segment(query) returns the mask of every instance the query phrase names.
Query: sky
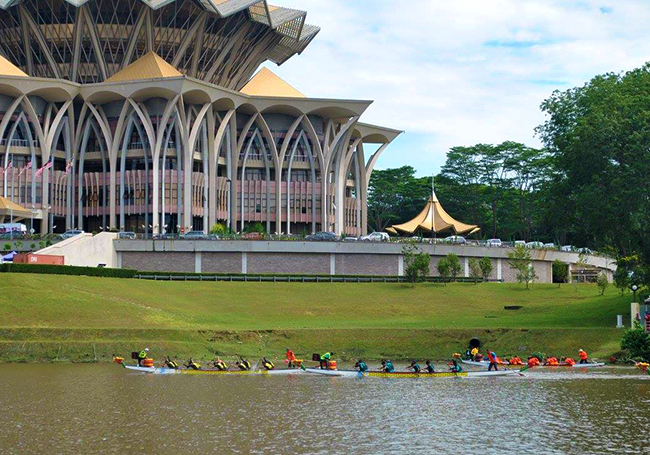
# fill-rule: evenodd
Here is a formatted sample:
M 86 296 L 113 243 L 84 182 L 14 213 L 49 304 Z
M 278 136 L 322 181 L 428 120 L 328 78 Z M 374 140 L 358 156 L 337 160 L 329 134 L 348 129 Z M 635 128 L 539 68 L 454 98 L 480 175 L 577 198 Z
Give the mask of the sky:
M 450 147 L 515 140 L 534 147 L 542 146 L 533 129 L 545 120 L 539 106 L 552 92 L 582 85 L 597 74 L 629 70 L 640 66 L 650 59 L 650 2 L 646 0 L 392 0 L 275 0 L 276 5 L 308 11 L 307 22 L 321 27 L 321 32 L 302 54 L 295 56 L 280 67 L 267 62 L 269 68 L 309 97 L 374 100 L 360 121 L 406 131 L 384 152 L 377 165 L 377 170 L 410 164 L 422 176 L 438 172 Z

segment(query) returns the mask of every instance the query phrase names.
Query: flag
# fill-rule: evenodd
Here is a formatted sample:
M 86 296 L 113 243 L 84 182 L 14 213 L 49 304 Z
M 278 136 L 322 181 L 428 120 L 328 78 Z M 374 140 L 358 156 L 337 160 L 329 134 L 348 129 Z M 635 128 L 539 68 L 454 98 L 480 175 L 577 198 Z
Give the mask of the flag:
M 32 160 L 30 160 L 25 168 L 26 169 L 31 169 L 32 167 Z
M 52 166 L 52 161 L 49 161 L 46 165 L 40 168 L 36 173 L 36 177 L 38 177 L 42 175 L 44 171 L 45 171 L 51 168 Z
M 7 165 L 5 166 L 5 170 L 7 170 L 11 168 L 12 168 L 13 164 L 12 165 L 12 160 L 9 160 Z
M 72 160 L 70 160 L 67 165 L 65 171 L 66 175 L 74 165 L 74 161 Z

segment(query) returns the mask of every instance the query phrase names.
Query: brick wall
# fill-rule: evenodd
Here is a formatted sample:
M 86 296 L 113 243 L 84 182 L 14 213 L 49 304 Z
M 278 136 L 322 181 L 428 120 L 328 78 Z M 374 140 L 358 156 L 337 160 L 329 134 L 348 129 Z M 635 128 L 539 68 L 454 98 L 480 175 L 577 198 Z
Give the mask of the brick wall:
M 351 254 L 336 254 L 336 266 L 335 270 L 337 275 L 353 275 L 357 274 L 364 275 L 398 275 L 398 255 Z
M 260 273 L 319 274 L 329 275 L 330 271 L 330 254 L 324 254 L 276 253 L 247 253 L 247 273 Z
M 143 271 L 194 272 L 195 270 L 195 256 L 193 252 L 122 252 L 122 268 Z
M 202 252 L 201 272 L 206 273 L 242 273 L 242 253 L 214 253 Z

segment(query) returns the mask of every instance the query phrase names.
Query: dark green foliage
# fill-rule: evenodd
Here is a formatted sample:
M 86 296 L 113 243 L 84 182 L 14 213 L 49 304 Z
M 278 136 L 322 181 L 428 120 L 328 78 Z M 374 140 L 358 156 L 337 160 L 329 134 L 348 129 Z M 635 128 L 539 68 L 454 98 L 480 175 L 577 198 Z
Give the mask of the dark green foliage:
M 507 253 L 508 261 L 509 264 L 512 269 L 516 270 L 516 278 L 519 283 L 525 283 L 527 289 L 529 288 L 529 284 L 534 281 L 537 277 L 535 270 L 532 266 L 532 257 L 529 249 L 521 245 L 519 245 Z
M 438 272 L 443 282 L 446 283 L 449 279 L 451 275 L 451 267 L 448 259 L 445 257 L 446 258 L 442 258 L 438 261 L 437 268 Z
M 482 277 L 482 273 L 479 261 L 475 258 L 471 258 L 468 260 L 469 274 L 470 278 L 474 279 L 475 285 Z
M 137 270 L 125 269 L 103 268 L 51 265 L 41 264 L 12 264 L 6 263 L 0 265 L 0 273 L 25 273 L 48 274 L 66 275 L 87 276 L 121 278 L 132 278 L 137 274 Z
M 449 264 L 449 273 L 454 281 L 460 273 L 462 268 L 459 257 L 453 253 L 449 253 L 446 257 L 447 261 Z
M 628 330 L 624 335 L 621 344 L 621 348 L 624 350 L 628 350 L 633 358 L 640 358 L 650 362 L 650 335 L 636 322 L 634 329 Z
M 553 283 L 557 283 L 559 284 L 568 282 L 569 265 L 566 263 L 556 258 L 552 265 L 552 271 Z
M 493 269 L 492 261 L 490 257 L 484 257 L 479 260 L 479 268 L 480 266 L 482 276 L 484 281 L 487 281 Z
M 429 274 L 430 255 L 424 252 L 420 251 L 414 243 L 408 243 L 403 246 L 402 251 L 405 265 L 404 274 L 409 282 L 411 282 L 414 287 L 416 282 L 421 281 Z
M 266 231 L 265 226 L 260 222 L 257 222 L 253 223 L 247 223 L 244 228 L 243 232 L 246 233 L 257 233 L 264 234 Z
M 604 295 L 604 294 L 606 290 L 609 285 L 609 283 L 608 279 L 606 275 L 601 273 L 598 277 L 597 280 L 597 285 L 599 289 L 600 293 L 600 295 Z

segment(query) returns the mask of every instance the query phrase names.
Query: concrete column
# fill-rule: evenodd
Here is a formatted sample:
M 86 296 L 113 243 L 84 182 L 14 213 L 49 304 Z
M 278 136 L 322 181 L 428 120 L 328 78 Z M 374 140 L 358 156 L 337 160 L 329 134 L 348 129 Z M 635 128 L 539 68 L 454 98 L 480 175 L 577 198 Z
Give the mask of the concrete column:
M 403 255 L 399 255 L 398 258 L 398 276 L 404 276 L 404 259 Z
M 246 252 L 242 252 L 242 272 L 240 273 L 246 274 L 247 272 L 247 254 Z
M 502 280 L 502 260 L 503 259 L 499 258 L 497 260 L 497 280 Z
M 334 276 L 335 274 L 336 276 L 336 255 L 333 253 L 331 253 L 330 256 L 330 275 Z
M 116 252 L 117 262 L 117 268 L 121 269 L 123 267 L 122 264 L 123 257 L 122 256 L 122 252 L 118 252 L 120 251 Z
M 202 271 L 202 253 L 200 252 L 195 252 L 195 273 L 201 273 Z
M 469 277 L 469 259 L 470 258 L 466 257 L 464 259 L 464 277 L 467 278 Z

